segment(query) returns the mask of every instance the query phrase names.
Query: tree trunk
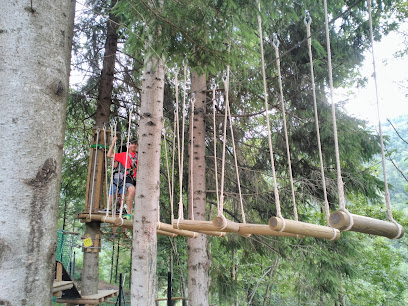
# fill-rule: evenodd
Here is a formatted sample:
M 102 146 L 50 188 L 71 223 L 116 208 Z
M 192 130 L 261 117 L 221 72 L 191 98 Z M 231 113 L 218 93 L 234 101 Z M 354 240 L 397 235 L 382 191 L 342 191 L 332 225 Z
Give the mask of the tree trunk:
M 0 226 L 0 305 L 51 305 L 52 297 L 51 291 L 55 258 L 57 234 L 57 219 L 66 113 L 70 55 L 70 0 L 58 1 L 36 1 L 32 3 L 28 1 L 15 0 L 5 2 L 0 11 L 0 125 L 1 129 L 0 146 L 1 175 L 0 182 L 1 206 Z
M 102 129 L 105 122 L 107 128 L 109 127 L 110 109 L 112 98 L 114 76 L 114 72 L 118 40 L 118 18 L 111 13 L 107 22 L 107 37 L 105 43 L 105 51 L 103 61 L 103 68 L 101 72 L 100 81 L 98 91 L 98 100 L 96 114 L 96 121 L 95 126 Z M 99 252 L 84 252 L 82 286 L 82 293 L 85 295 L 90 295 L 98 293 L 99 271 Z M 85 224 L 85 233 L 90 235 L 91 239 L 95 239 L 95 235 L 100 233 L 100 222 L 93 221 Z M 99 167 L 96 165 L 92 165 L 98 169 L 104 169 L 104 167 Z M 113 7 L 117 1 L 112 1 L 111 6 Z M 100 183 L 104 185 L 103 179 Z M 94 194 L 94 198 L 98 195 Z
M 189 196 L 189 218 L 192 219 L 191 210 L 191 205 L 193 205 L 194 220 L 206 220 L 206 189 L 205 134 L 206 93 L 206 75 L 198 75 L 195 71 L 192 74 L 192 92 L 195 93 L 195 106 L 193 128 L 193 158 L 189 161 L 193 171 L 193 186 L 191 186 L 191 176 L 189 180 L 189 190 L 193 189 L 193 201 L 191 201 L 191 196 Z M 188 291 L 189 305 L 195 306 L 198 305 L 208 305 L 208 291 L 209 281 L 208 277 L 209 263 L 207 248 L 207 239 L 206 235 L 200 234 L 198 238 L 188 238 Z M 192 172 L 189 172 L 190 177 Z
M 157 208 L 159 203 L 160 189 L 160 164 L 161 142 L 161 134 L 163 121 L 164 66 L 162 60 L 153 56 L 147 58 L 145 65 L 145 71 L 143 75 L 140 115 L 138 154 L 139 161 L 138 166 L 135 201 L 135 209 L 133 233 L 132 272 L 131 305 L 155 305 L 157 240 L 156 229 L 156 225 L 158 213 Z

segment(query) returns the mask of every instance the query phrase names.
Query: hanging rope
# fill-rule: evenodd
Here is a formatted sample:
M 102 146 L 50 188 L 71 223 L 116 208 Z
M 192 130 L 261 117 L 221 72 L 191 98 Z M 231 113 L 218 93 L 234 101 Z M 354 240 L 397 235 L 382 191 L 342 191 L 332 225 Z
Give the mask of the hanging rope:
M 175 153 L 176 131 L 176 122 L 174 119 L 173 130 L 173 139 L 172 156 L 171 183 L 172 188 L 171 189 L 171 219 L 172 223 L 170 224 L 173 224 L 174 218 L 174 183 L 175 163 Z
M 167 176 L 169 191 L 169 195 L 171 211 L 172 215 L 171 216 L 171 223 L 172 225 L 173 217 L 173 213 L 172 192 L 172 188 L 170 176 L 170 169 L 168 157 L 167 140 L 166 135 L 164 130 L 162 130 L 163 141 L 164 145 L 165 156 L 166 164 Z M 158 222 L 160 222 L 160 213 L 158 213 Z
M 109 211 L 111 208 L 112 212 L 112 217 L 114 216 L 113 203 L 113 194 L 109 196 L 109 192 L 110 188 L 113 188 L 113 181 L 114 163 L 114 158 L 112 158 L 111 166 L 110 185 L 108 186 L 112 186 L 112 187 L 109 187 L 107 191 L 107 207 L 105 217 L 108 217 L 109 215 Z M 112 140 L 115 134 L 116 136 L 116 127 L 117 125 L 116 120 L 113 120 L 111 124 L 110 123 L 111 133 L 110 137 Z M 116 142 L 115 142 L 113 151 L 116 152 Z M 109 199 L 112 198 L 112 200 Z
M 119 218 L 122 222 L 120 223 L 123 224 L 123 219 L 122 217 L 124 204 L 126 189 L 127 165 L 128 166 L 129 151 L 130 133 L 131 128 L 132 114 L 133 107 L 130 104 L 129 109 L 128 129 L 127 136 L 127 141 L 126 145 L 127 149 L 126 148 L 125 169 L 123 181 L 123 190 L 120 207 Z M 133 212 L 129 212 L 130 216 Z
M 242 218 L 244 225 L 246 222 L 245 213 L 243 203 L 243 199 L 241 189 L 239 172 L 237 159 L 235 142 L 233 130 L 233 124 L 231 115 L 230 111 L 230 107 L 228 105 L 228 113 L 230 124 L 230 129 L 232 141 L 234 157 L 235 168 L 236 172 L 237 182 L 239 194 L 240 204 Z
M 182 112 L 183 112 L 182 116 L 182 120 L 181 143 L 181 151 L 180 148 L 180 138 L 179 129 L 178 110 L 177 113 L 177 123 L 178 129 L 177 127 L 178 137 L 178 145 L 179 175 L 179 212 L 178 221 L 183 220 L 184 218 L 184 214 L 183 209 L 184 211 L 183 201 L 182 190 L 183 170 L 183 166 L 184 160 L 183 162 L 184 152 L 184 137 L 185 115 L 185 111 L 186 89 L 186 79 L 187 69 L 185 64 L 184 67 L 184 78 L 183 93 Z M 176 98 L 177 110 L 178 104 L 178 93 L 177 89 L 178 85 L 176 85 Z M 178 229 L 178 224 L 177 227 Z
M 378 88 L 377 82 L 376 65 L 374 50 L 373 23 L 372 22 L 371 0 L 368 0 L 367 3 L 368 7 L 369 19 L 370 34 L 371 46 L 372 59 L 373 69 L 373 75 L 375 87 L 376 100 L 378 123 L 380 140 L 380 144 L 382 161 L 382 167 L 384 180 L 385 194 L 385 200 L 387 212 L 387 219 L 396 225 L 398 229 L 398 234 L 393 238 L 397 238 L 401 235 L 402 227 L 394 219 L 392 215 L 390 196 L 388 188 L 387 176 L 386 171 L 385 161 L 384 144 L 383 138 L 381 121 L 380 114 L 380 108 Z
M 267 90 L 266 77 L 264 57 L 263 41 L 262 28 L 262 22 L 260 14 L 261 10 L 260 4 L 260 0 L 258 0 L 258 7 L 259 13 L 257 17 L 258 23 L 259 32 L 260 40 L 261 60 L 263 81 L 264 95 L 265 106 L 267 127 L 268 133 L 268 139 L 270 155 L 270 159 L 272 168 L 272 173 L 274 185 L 274 191 L 276 210 L 276 215 L 282 220 L 283 224 L 283 229 L 280 231 L 283 231 L 285 227 L 285 221 L 283 217 L 282 217 L 280 204 L 279 193 L 277 186 L 276 171 L 275 172 L 274 156 L 272 144 L 271 130 L 270 126 L 268 100 Z
M 352 216 L 346 208 L 345 205 L 344 187 L 342 178 L 340 160 L 340 155 L 339 150 L 337 129 L 336 116 L 336 112 L 335 108 L 333 82 L 331 54 L 330 42 L 329 25 L 328 19 L 327 0 L 323 0 L 324 4 L 325 25 L 326 39 L 327 47 L 328 69 L 329 77 L 330 95 L 332 115 L 333 127 L 334 138 L 335 150 L 336 162 L 337 176 L 337 180 L 339 199 L 339 204 L 340 210 L 345 212 L 349 216 L 350 220 L 350 225 L 344 230 L 346 231 L 352 228 L 353 224 L 354 224 Z
M 227 66 L 226 76 L 224 76 L 225 98 L 225 114 L 224 118 L 223 137 L 223 144 L 222 159 L 221 180 L 220 200 L 220 204 L 218 209 L 217 216 L 222 217 L 223 217 L 224 195 L 225 170 L 225 166 L 226 144 L 226 137 L 227 123 L 227 119 L 229 103 L 229 96 L 228 98 L 229 92 L 229 66 Z
M 322 185 L 324 196 L 325 212 L 327 223 L 330 227 L 329 220 L 330 212 L 328 199 L 327 197 L 327 193 L 325 176 L 323 158 L 322 154 L 320 133 L 318 113 L 317 110 L 317 105 L 316 90 L 314 72 L 314 68 L 312 50 L 312 46 L 310 25 L 312 21 L 309 11 L 306 11 L 304 21 L 306 27 L 307 33 L 307 40 L 309 56 L 310 68 L 313 98 L 314 110 L 316 128 L 316 132 L 318 147 L 320 166 Z
M 194 205 L 194 194 L 193 181 L 194 183 L 193 176 L 193 164 L 194 160 L 193 156 L 194 150 L 194 125 L 195 99 L 195 95 L 196 94 L 192 93 L 191 104 L 191 114 L 190 133 L 190 137 L 191 141 L 190 148 L 190 182 L 191 210 L 191 220 L 194 220 L 194 211 L 193 207 Z
M 95 150 L 95 155 L 93 171 L 92 182 L 92 183 L 91 202 L 89 212 L 89 219 L 91 219 L 94 200 L 94 196 L 95 178 L 96 172 L 97 158 L 98 152 L 99 136 L 100 130 L 99 126 L 96 130 L 96 134 L 97 134 L 95 145 L 96 143 Z
M 282 78 L 281 73 L 279 53 L 279 41 L 275 32 L 273 35 L 273 40 L 272 44 L 275 49 L 276 62 L 278 73 L 278 79 L 280 94 L 281 109 L 283 118 L 283 123 L 287 155 L 289 172 L 291 189 L 293 206 L 294 216 L 295 221 L 298 221 L 298 216 L 295 196 L 294 187 L 294 183 L 292 171 L 290 151 L 288 135 L 287 127 L 286 122 L 286 116 L 283 93 Z
M 217 158 L 217 148 L 216 143 L 217 145 L 216 128 L 216 115 L 215 117 L 216 111 L 216 86 L 214 81 L 213 79 L 211 86 L 212 92 L 213 112 L 213 123 L 214 153 L 214 167 L 215 175 L 216 193 L 217 209 L 219 209 L 220 202 L 219 201 L 218 179 L 218 168 L 217 163 L 218 165 Z
M 106 194 L 108 194 L 108 168 L 107 157 L 107 153 L 106 146 L 107 148 L 106 135 L 107 137 L 106 130 L 106 125 L 104 122 L 103 126 L 104 142 L 104 159 L 105 177 L 105 186 Z M 106 200 L 109 201 L 109 199 L 107 196 Z

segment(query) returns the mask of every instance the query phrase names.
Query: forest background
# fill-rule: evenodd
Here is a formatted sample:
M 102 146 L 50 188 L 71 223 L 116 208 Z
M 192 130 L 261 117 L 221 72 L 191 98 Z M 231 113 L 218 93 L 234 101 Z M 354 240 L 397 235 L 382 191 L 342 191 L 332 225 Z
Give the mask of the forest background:
M 118 3 L 114 12 L 115 1 L 87 1 L 76 19 L 72 66 L 73 74 L 79 72 L 83 78 L 80 83 L 72 84 L 68 105 L 59 224 L 65 230 L 83 232 L 83 225 L 74 217 L 83 210 L 91 134 L 94 123 L 109 18 L 117 23 L 118 45 L 116 56 L 111 111 L 122 132 L 127 129 L 129 105 L 140 108 L 141 76 L 147 23 L 162 26 L 161 42 L 151 47 L 160 54 L 166 53 L 167 65 L 164 108 L 167 149 L 171 146 L 175 104 L 174 73 L 185 63 L 201 72 L 205 71 L 221 88 L 227 62 L 231 67 L 231 111 L 234 115 L 234 133 L 236 137 L 245 205 L 250 221 L 262 222 L 263 215 L 274 215 L 274 199 L 271 190 L 265 123 L 259 102 L 262 98 L 258 45 L 255 20 L 246 10 L 256 8 L 254 4 L 232 1 L 215 1 L 213 7 L 194 0 L 182 10 L 177 10 L 178 1 L 164 7 L 161 21 L 152 7 L 129 2 Z M 407 255 L 406 237 L 397 241 L 354 233 L 343 233 L 341 239 L 335 243 L 306 238 L 299 240 L 254 236 L 248 239 L 231 235 L 226 238 L 209 238 L 210 274 L 210 302 L 217 305 L 244 304 L 262 305 L 281 304 L 328 304 L 341 301 L 356 305 L 381 304 L 405 305 L 408 300 Z M 313 111 L 310 99 L 307 56 L 305 43 L 291 49 L 306 38 L 303 20 L 305 8 L 310 11 L 315 29 L 316 75 L 323 93 L 327 81 L 322 14 L 319 0 L 287 5 L 283 1 L 270 3 L 270 8 L 263 11 L 266 37 L 266 56 L 268 64 L 271 102 L 278 169 L 285 169 L 285 151 L 278 105 L 273 50 L 270 44 L 273 31 L 278 33 L 283 51 L 293 50 L 282 55 L 283 79 L 287 104 L 291 146 L 301 219 L 324 224 L 324 215 L 321 210 L 322 191 L 318 180 L 318 159 L 313 141 L 314 122 L 310 120 Z M 382 191 L 378 136 L 365 122 L 348 116 L 339 105 L 339 130 L 350 211 L 383 219 L 385 215 Z M 330 7 L 337 28 L 332 34 L 336 87 L 363 86 L 369 76 L 358 74 L 364 52 L 369 47 L 367 17 L 363 1 L 349 2 L 341 1 Z M 384 132 L 387 136 L 387 170 L 395 219 L 407 226 L 407 139 L 407 115 L 384 123 Z M 158 293 L 163 296 L 169 269 L 173 272 L 175 295 L 186 295 L 187 263 L 186 239 L 180 237 L 176 239 L 158 236 Z M 110 239 L 111 229 L 103 228 L 107 233 L 100 259 L 100 280 L 115 281 L 115 270 L 124 273 L 129 281 L 131 243 L 121 233 L 114 239 Z M 396 31 L 407 15 L 407 6 L 401 1 L 382 1 L 374 4 L 375 38 L 379 40 L 390 31 Z M 322 94 L 319 98 L 323 143 L 329 144 L 324 148 L 326 164 L 332 165 L 333 151 L 328 102 Z M 207 150 L 209 219 L 215 202 L 213 162 L 212 121 L 208 119 L 208 146 Z M 163 220 L 170 221 L 169 197 L 165 155 L 163 150 L 160 205 Z M 226 186 L 230 217 L 239 220 L 236 182 L 231 174 Z M 279 172 L 286 214 L 290 215 L 289 183 L 286 169 Z M 204 28 L 197 16 L 207 16 L 211 10 L 219 19 L 213 29 Z M 234 173 L 232 151 L 227 154 L 228 173 Z M 76 276 L 79 280 L 82 261 L 78 250 Z M 218 94 L 218 111 L 223 114 L 222 93 L 221 89 Z M 133 118 L 132 132 L 137 135 L 138 115 Z M 211 41 L 202 40 L 204 29 L 210 33 Z M 221 140 L 222 121 L 219 117 L 217 134 Z M 328 178 L 334 180 L 334 174 L 327 165 Z M 329 201 L 334 205 L 336 198 L 332 190 Z M 224 45 L 226 41 L 231 44 L 230 54 Z M 212 114 L 210 104 L 206 114 Z M 406 56 L 405 49 L 398 56 Z

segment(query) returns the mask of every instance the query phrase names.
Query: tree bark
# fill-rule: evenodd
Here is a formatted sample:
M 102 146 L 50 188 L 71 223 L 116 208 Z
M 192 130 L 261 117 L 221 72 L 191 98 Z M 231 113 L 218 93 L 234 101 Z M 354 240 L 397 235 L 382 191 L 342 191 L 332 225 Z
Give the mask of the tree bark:
M 158 213 L 157 208 L 159 203 L 160 189 L 160 165 L 161 143 L 161 133 L 163 122 L 164 66 L 162 60 L 152 56 L 147 58 L 145 64 L 145 70 L 143 75 L 140 113 L 138 155 L 139 161 L 138 166 L 135 201 L 135 209 L 133 233 L 132 266 L 132 274 L 131 305 L 155 305 L 157 249 L 157 244 L 156 225 Z
M 107 22 L 107 37 L 105 43 L 105 49 L 103 61 L 103 67 L 101 73 L 98 91 L 98 98 L 95 122 L 95 126 L 102 129 L 105 122 L 107 129 L 109 125 L 110 113 L 110 108 L 112 101 L 112 96 L 116 56 L 118 41 L 118 19 L 114 14 L 109 14 L 109 18 Z M 84 252 L 82 286 L 82 293 L 85 295 L 90 295 L 98 293 L 99 271 L 99 252 Z M 85 233 L 90 235 L 91 239 L 94 239 L 96 234 L 99 234 L 100 230 L 100 222 L 93 221 L 85 224 Z M 97 167 L 97 169 L 104 169 L 104 166 L 93 165 L 93 167 Z M 111 2 L 111 8 L 115 5 L 117 1 L 116 0 Z M 103 179 L 100 184 L 104 184 Z M 95 193 L 93 197 L 97 197 Z
M 190 141 L 193 134 L 193 145 L 192 160 L 190 157 L 190 167 L 192 167 L 193 179 L 193 183 L 191 187 L 191 171 L 189 171 L 189 190 L 193 189 L 193 202 L 189 195 L 189 219 L 192 219 L 191 211 L 191 206 L 193 206 L 194 220 L 206 220 L 206 183 L 205 140 L 206 86 L 206 74 L 199 75 L 195 72 L 192 72 L 192 92 L 195 93 L 195 107 L 192 134 L 190 128 Z M 188 238 L 188 291 L 189 305 L 208 305 L 208 291 L 209 281 L 208 277 L 209 261 L 207 250 L 207 236 L 202 234 L 197 238 Z
M 2 210 L 0 217 L 0 305 L 51 305 L 52 297 L 51 291 L 56 250 L 58 203 L 61 178 L 62 152 L 64 140 L 69 71 L 70 53 L 70 0 L 56 1 L 35 1 L 31 5 L 29 1 L 15 0 L 5 2 L 0 11 L 0 125 L 1 129 L 0 146 L 1 175 L 0 182 L 0 206 Z

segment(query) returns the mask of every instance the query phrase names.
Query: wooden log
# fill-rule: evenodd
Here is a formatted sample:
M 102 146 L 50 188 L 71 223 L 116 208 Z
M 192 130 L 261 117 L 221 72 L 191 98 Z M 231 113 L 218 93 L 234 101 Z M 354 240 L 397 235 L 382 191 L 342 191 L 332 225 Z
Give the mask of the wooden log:
M 264 235 L 282 237 L 293 237 L 302 238 L 305 236 L 301 235 L 284 232 L 281 232 L 273 230 L 268 226 L 270 225 L 262 224 L 251 224 L 245 223 L 247 224 L 240 224 L 239 231 L 238 233 L 242 235 L 252 234 L 259 235 Z
M 157 235 L 158 234 L 171 237 L 177 237 L 178 235 L 174 233 L 172 233 L 161 230 L 158 229 L 157 231 Z
M 380 220 L 364 216 L 357 215 L 351 214 L 353 221 L 353 225 L 349 231 L 352 231 L 369 234 L 386 237 L 392 239 L 397 239 L 401 238 L 404 234 L 404 229 L 401 225 L 397 225 L 392 222 Z M 339 230 L 344 230 L 349 227 L 351 221 L 349 216 L 346 212 L 342 211 L 336 211 L 331 214 L 329 219 L 330 225 Z
M 218 237 L 224 237 L 226 236 L 226 232 L 214 231 L 200 231 L 198 232 L 206 235 L 208 235 Z
M 304 222 L 297 221 L 285 219 L 285 226 L 281 218 L 275 217 L 269 218 L 269 227 L 275 231 L 279 231 L 284 227 L 284 232 L 314 237 L 317 238 L 332 240 L 337 240 L 340 236 L 340 230 L 326 226 L 317 225 Z
M 219 231 L 219 228 L 214 225 L 212 221 L 194 220 L 174 220 L 173 223 L 173 228 L 194 231 L 200 231 L 198 232 L 205 231 L 209 232 L 212 231 Z
M 77 216 L 78 219 L 85 219 L 91 221 L 91 220 L 98 221 L 111 224 L 115 226 L 124 228 L 133 229 L 133 221 L 124 219 L 122 220 L 118 218 L 112 217 L 108 217 L 104 214 L 97 214 L 99 213 L 92 214 L 89 220 L 89 214 L 82 213 Z M 177 236 L 183 236 L 193 238 L 197 238 L 199 234 L 191 231 L 174 229 L 171 225 L 165 223 L 159 222 L 157 230 L 161 230 L 162 231 L 157 233 L 174 237 L 170 234 L 174 234 Z
M 191 238 L 196 238 L 198 237 L 198 233 L 192 231 L 176 229 L 171 225 L 166 223 L 161 222 L 157 222 L 157 229 L 159 229 L 168 232 L 178 234 L 179 236 L 183 236 Z
M 225 217 L 221 216 L 216 216 L 218 217 L 214 218 L 212 222 L 216 228 L 218 228 L 219 231 L 232 232 L 238 233 L 240 226 L 240 224 L 226 219 Z

